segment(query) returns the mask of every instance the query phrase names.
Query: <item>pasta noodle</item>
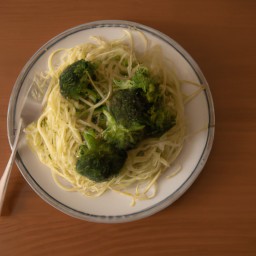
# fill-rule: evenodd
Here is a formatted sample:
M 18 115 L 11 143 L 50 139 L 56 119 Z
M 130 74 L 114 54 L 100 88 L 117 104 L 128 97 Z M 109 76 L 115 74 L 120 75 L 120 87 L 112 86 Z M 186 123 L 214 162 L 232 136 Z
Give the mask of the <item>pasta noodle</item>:
M 132 33 L 127 30 L 121 39 L 109 41 L 99 37 L 93 37 L 91 42 L 68 49 L 60 49 L 52 53 L 48 61 L 48 71 L 40 77 L 39 82 L 48 86 L 44 110 L 39 119 L 25 129 L 27 141 L 31 148 L 35 151 L 41 162 L 50 168 L 55 182 L 64 190 L 80 192 L 87 196 L 96 197 L 101 195 L 109 189 L 125 195 L 132 197 L 133 201 L 149 199 L 155 196 L 157 192 L 157 180 L 174 162 L 182 150 L 186 133 L 184 117 L 184 96 L 181 91 L 181 82 L 165 62 L 161 49 L 157 46 L 150 46 L 145 35 L 141 33 L 141 41 L 145 48 L 144 53 L 137 54 L 134 48 Z M 176 124 L 161 137 L 144 139 L 135 149 L 128 151 L 128 157 L 119 175 L 106 182 L 97 183 L 81 175 L 75 170 L 79 147 L 84 142 L 81 134 L 84 129 L 91 128 L 100 134 L 103 129 L 93 122 L 92 117 L 94 112 L 98 107 L 107 103 L 113 91 L 113 80 L 123 78 L 123 73 L 128 74 L 129 79 L 141 65 L 146 66 L 153 75 L 157 75 L 161 80 L 160 88 L 163 93 L 165 103 L 176 112 Z M 59 77 L 63 70 L 69 65 L 81 59 L 97 63 L 97 73 L 99 80 L 90 82 L 101 97 L 99 102 L 95 104 L 82 98 L 78 101 L 68 100 L 61 96 L 59 86 Z

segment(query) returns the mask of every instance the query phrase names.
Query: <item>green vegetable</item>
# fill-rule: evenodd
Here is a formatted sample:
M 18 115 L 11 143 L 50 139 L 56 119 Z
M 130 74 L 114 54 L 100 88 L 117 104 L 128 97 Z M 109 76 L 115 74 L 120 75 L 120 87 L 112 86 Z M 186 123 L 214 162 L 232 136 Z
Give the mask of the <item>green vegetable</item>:
M 98 94 L 94 89 L 90 81 L 90 76 L 93 80 L 95 77 L 95 66 L 91 63 L 82 59 L 82 60 L 77 61 L 67 67 L 61 74 L 59 78 L 60 87 L 60 91 L 62 95 L 66 98 L 77 100 L 81 97 L 90 99 L 94 102 L 97 102 L 100 98 Z
M 150 122 L 147 128 L 147 136 L 152 137 L 156 136 L 160 136 L 173 127 L 176 123 L 176 118 L 175 114 L 172 113 L 171 110 L 166 107 L 162 98 L 158 98 L 160 99 L 154 103 L 151 107 L 149 111 L 149 114 Z
M 133 88 L 129 89 L 119 90 L 113 93 L 109 103 L 109 109 L 111 113 L 117 122 L 125 127 L 129 129 L 130 127 L 137 126 L 145 125 L 147 121 L 147 112 L 150 107 L 150 105 L 142 89 Z
M 121 124 L 117 122 L 113 116 L 106 110 L 102 110 L 105 115 L 107 119 L 107 127 L 103 132 L 103 137 L 108 143 L 112 144 L 117 148 L 123 150 L 128 150 L 134 148 L 144 135 L 144 128 L 145 126 L 135 122 L 130 125 L 129 128 L 127 128 Z
M 127 157 L 126 151 L 124 150 L 117 149 L 114 145 L 106 143 L 107 142 L 101 139 L 97 139 L 91 134 L 87 132 L 84 134 L 86 145 L 82 145 L 80 148 L 80 155 L 77 161 L 76 165 L 76 169 L 78 173 L 85 176 L 91 180 L 97 182 L 101 182 L 106 181 L 115 176 L 119 173 L 125 162 Z
M 159 88 L 158 84 L 157 79 L 150 76 L 150 74 L 149 70 L 145 67 L 141 67 L 139 68 L 138 68 L 133 76 L 130 80 L 114 80 L 114 82 L 115 86 L 119 89 L 131 89 L 131 88 L 135 89 L 135 88 L 139 89 L 139 88 L 143 90 L 149 103 L 156 101 L 159 94 Z
M 140 67 L 135 73 L 133 77 L 129 80 L 115 81 L 115 85 L 119 90 L 115 93 L 110 101 L 110 109 L 117 122 L 122 124 L 128 129 L 129 124 L 138 123 L 144 126 L 144 133 L 139 135 L 142 140 L 144 137 L 160 136 L 176 124 L 176 116 L 165 105 L 163 96 L 161 94 L 160 88 L 156 78 L 151 77 L 148 69 L 144 67 Z
M 148 112 L 150 105 L 143 90 L 135 88 L 136 89 L 130 88 L 132 89 L 126 89 L 115 91 L 112 96 L 109 102 L 109 111 L 103 111 L 107 119 L 107 127 L 103 134 L 104 139 L 110 143 L 112 143 L 118 148 L 126 150 L 134 148 L 145 136 L 145 128 L 149 121 Z

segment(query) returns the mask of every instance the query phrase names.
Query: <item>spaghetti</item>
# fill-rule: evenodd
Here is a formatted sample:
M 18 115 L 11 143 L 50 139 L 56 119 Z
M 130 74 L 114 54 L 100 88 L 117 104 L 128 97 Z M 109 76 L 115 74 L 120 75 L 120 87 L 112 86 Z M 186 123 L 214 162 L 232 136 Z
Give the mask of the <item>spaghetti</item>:
M 50 168 L 55 181 L 62 189 L 70 191 L 77 191 L 91 197 L 96 197 L 101 195 L 109 189 L 125 195 L 131 196 L 133 205 L 136 200 L 143 200 L 155 197 L 157 190 L 157 180 L 175 161 L 182 149 L 185 138 L 184 103 L 184 96 L 181 91 L 181 82 L 165 63 L 160 47 L 156 46 L 151 47 L 145 36 L 139 32 L 145 47 L 143 52 L 137 53 L 134 48 L 132 33 L 127 30 L 121 39 L 110 41 L 97 37 L 93 37 L 94 41 L 68 49 L 60 49 L 52 53 L 48 60 L 48 71 L 39 80 L 48 87 L 45 107 L 39 119 L 31 124 L 25 129 L 27 141 L 31 148 L 35 151 L 41 162 Z M 102 128 L 93 122 L 92 116 L 97 108 L 106 104 L 115 89 L 112 81 L 132 77 L 140 66 L 147 67 L 151 74 L 160 78 L 160 88 L 164 96 L 164 100 L 169 108 L 173 109 L 176 114 L 176 124 L 168 131 L 159 138 L 149 138 L 144 140 L 135 148 L 128 152 L 128 157 L 119 175 L 105 182 L 98 183 L 90 180 L 76 171 L 76 164 L 79 148 L 83 141 L 82 133 L 85 129 L 92 128 L 99 134 L 103 132 Z M 59 76 L 67 66 L 82 59 L 96 63 L 97 67 L 97 81 L 90 81 L 101 98 L 97 104 L 82 98 L 77 101 L 65 99 L 60 93 L 59 84 Z

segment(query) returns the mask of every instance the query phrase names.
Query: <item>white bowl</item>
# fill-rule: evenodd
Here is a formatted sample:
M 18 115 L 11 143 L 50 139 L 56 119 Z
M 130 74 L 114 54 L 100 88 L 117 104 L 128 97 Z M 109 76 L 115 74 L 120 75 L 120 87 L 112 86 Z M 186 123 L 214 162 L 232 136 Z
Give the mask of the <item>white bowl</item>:
M 208 84 L 202 72 L 196 63 L 188 53 L 177 43 L 169 37 L 158 31 L 149 27 L 133 22 L 114 20 L 108 20 L 89 23 L 72 28 L 55 37 L 45 44 L 35 53 L 22 70 L 14 86 L 9 103 L 8 116 L 8 136 L 10 145 L 12 145 L 14 140 L 15 129 L 19 120 L 20 110 L 32 80 L 36 72 L 47 70 L 47 60 L 49 56 L 54 50 L 64 47 L 72 47 L 78 44 L 88 41 L 90 36 L 100 35 L 108 39 L 115 39 L 120 38 L 123 34 L 123 29 L 132 27 L 141 30 L 153 44 L 158 44 L 162 46 L 165 56 L 172 60 L 174 64 L 179 77 L 182 79 L 188 80 L 203 84 L 207 88 L 185 106 L 185 113 L 188 124 L 188 130 L 192 133 L 198 131 L 203 127 L 207 127 L 203 130 L 188 138 L 180 155 L 176 161 L 182 164 L 182 171 L 172 178 L 168 180 L 163 174 L 158 183 L 159 190 L 155 198 L 145 201 L 138 201 L 135 206 L 131 207 L 129 198 L 110 191 L 98 198 L 88 198 L 76 192 L 67 192 L 60 189 L 54 182 L 51 175 L 51 171 L 39 161 L 35 155 L 28 147 L 26 143 L 20 143 L 16 160 L 17 165 L 25 179 L 37 194 L 48 203 L 57 209 L 71 216 L 84 220 L 97 222 L 114 223 L 132 221 L 149 216 L 161 210 L 170 205 L 176 200 L 190 187 L 204 167 L 212 147 L 214 135 L 214 128 L 215 120 L 213 102 Z M 188 92 L 189 87 L 184 88 Z M 24 133 L 22 139 L 24 142 Z

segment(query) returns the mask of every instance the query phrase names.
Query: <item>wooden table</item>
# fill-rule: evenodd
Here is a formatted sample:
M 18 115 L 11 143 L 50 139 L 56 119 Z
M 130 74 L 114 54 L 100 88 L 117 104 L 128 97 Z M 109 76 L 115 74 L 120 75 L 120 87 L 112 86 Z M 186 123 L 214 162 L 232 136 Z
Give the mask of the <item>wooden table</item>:
M 123 19 L 142 23 L 164 32 L 182 45 L 195 59 L 203 71 L 210 85 L 215 105 L 216 117 L 216 133 L 214 145 L 208 161 L 202 173 L 193 185 L 181 198 L 168 208 L 150 217 L 134 222 L 122 224 L 96 224 L 72 218 L 56 210 L 37 196 L 23 178 L 14 164 L 6 199 L 4 216 L 0 217 L 0 256 L 31 255 L 134 255 L 203 255 L 231 255 L 252 256 L 256 255 L 256 67 L 256 2 L 252 0 L 241 1 L 205 1 L 201 0 L 193 1 L 180 0 L 172 1 L 163 0 L 155 1 L 78 0 L 74 1 L 47 0 L 43 1 L 31 0 L 1 0 L 0 5 L 0 124 L 1 128 L 0 139 L 0 174 L 2 174 L 11 153 L 7 138 L 6 120 L 9 98 L 15 81 L 22 67 L 39 47 L 54 36 L 71 27 L 92 21 L 107 19 Z

